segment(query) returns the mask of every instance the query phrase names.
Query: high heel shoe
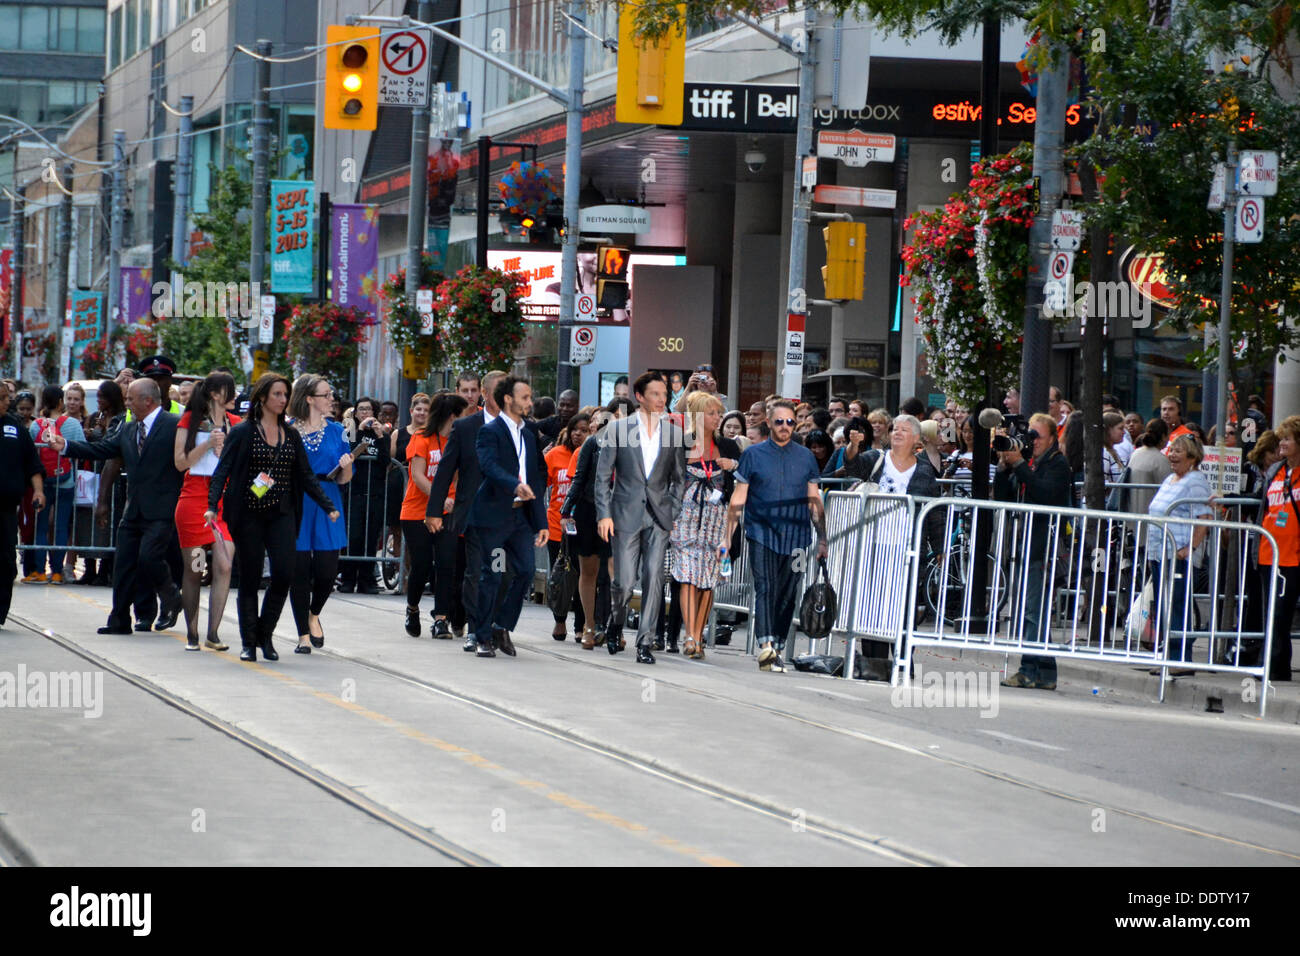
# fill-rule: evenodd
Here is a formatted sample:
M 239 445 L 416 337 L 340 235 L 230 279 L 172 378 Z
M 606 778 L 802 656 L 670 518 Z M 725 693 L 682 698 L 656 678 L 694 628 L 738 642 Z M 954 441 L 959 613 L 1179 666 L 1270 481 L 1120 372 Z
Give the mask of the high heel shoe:
M 595 632 L 594 628 L 584 628 L 581 640 L 581 645 L 584 650 L 592 650 L 595 646 Z
M 278 661 L 279 656 L 274 647 L 272 638 L 266 637 L 259 644 L 264 661 Z

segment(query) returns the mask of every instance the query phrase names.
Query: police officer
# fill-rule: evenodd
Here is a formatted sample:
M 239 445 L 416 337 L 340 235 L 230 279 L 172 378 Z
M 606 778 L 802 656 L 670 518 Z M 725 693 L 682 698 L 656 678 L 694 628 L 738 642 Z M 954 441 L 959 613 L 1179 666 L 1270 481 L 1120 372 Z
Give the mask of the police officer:
M 37 451 L 28 431 L 9 410 L 14 395 L 7 386 L 0 385 L 0 626 L 4 625 L 10 606 L 14 579 L 17 573 L 16 553 L 18 513 L 29 482 L 33 490 L 33 508 L 38 511 L 44 508 L 43 480 L 44 475 Z

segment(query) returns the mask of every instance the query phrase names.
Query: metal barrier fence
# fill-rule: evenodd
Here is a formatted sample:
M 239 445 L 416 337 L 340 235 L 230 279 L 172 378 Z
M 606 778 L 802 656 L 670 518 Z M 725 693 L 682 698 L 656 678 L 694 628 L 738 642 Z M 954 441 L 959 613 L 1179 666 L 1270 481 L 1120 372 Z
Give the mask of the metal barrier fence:
M 923 528 L 930 515 L 942 515 L 947 540 L 963 521 L 968 541 L 974 541 L 981 523 L 990 523 L 990 550 L 980 555 L 971 548 L 949 549 L 936 559 L 937 613 L 923 626 L 913 601 L 896 643 L 894 683 L 907 682 L 912 651 L 920 645 L 1159 667 L 1161 701 L 1171 666 L 1261 678 L 1260 713 L 1265 711 L 1271 627 L 1278 573 L 1273 565 L 1267 595 L 1256 595 L 1259 629 L 1247 628 L 1250 561 L 1227 561 L 1234 539 L 1247 557 L 1262 539 L 1277 544 L 1259 526 L 1211 519 L 1199 520 L 993 502 L 936 500 L 924 504 L 917 513 L 908 565 L 910 589 L 920 586 Z M 1199 550 L 1188 547 L 1184 558 L 1176 557 L 1176 531 L 1187 528 L 1190 537 L 1197 528 L 1207 528 L 1205 581 L 1197 588 Z M 966 583 L 974 579 L 975 562 L 987 562 L 985 600 L 981 602 Z M 1196 625 L 1202 604 L 1208 605 L 1208 620 Z M 865 570 L 857 566 L 852 583 L 859 586 Z M 1192 648 L 1203 637 L 1204 659 Z M 1226 587 L 1231 574 L 1235 589 Z
M 372 466 L 364 469 L 364 477 L 355 471 L 352 481 L 340 488 L 344 506 L 343 512 L 347 536 L 347 545 L 339 555 L 340 561 L 360 564 L 356 573 L 370 575 L 378 565 L 381 584 L 400 592 L 404 588 L 407 567 L 402 534 L 397 518 L 409 479 L 408 467 L 402 463 L 391 460 L 384 471 Z
M 101 477 L 108 462 L 73 462 L 73 471 L 44 482 L 45 508 L 39 512 L 24 510 L 20 523 L 21 532 L 17 548 L 23 555 L 23 572 L 44 571 L 48 553 L 50 573 L 63 574 L 67 553 L 92 558 L 114 554 L 116 529 L 125 501 L 125 479 L 120 474 L 111 485 L 105 486 Z M 98 520 L 95 513 L 101 501 L 105 509 Z M 56 558 L 60 553 L 66 556 L 55 567 Z M 47 444 L 36 442 L 38 450 L 48 448 Z M 69 483 L 67 487 L 58 487 L 65 482 Z

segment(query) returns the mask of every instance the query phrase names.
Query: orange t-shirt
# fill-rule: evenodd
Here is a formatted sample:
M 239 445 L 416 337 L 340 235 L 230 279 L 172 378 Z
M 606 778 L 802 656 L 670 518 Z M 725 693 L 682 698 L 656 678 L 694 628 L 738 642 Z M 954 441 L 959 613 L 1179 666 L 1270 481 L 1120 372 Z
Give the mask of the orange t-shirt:
M 1300 480 L 1293 480 L 1284 466 L 1269 486 L 1266 498 L 1268 509 L 1262 523 L 1264 529 L 1273 535 L 1278 544 L 1279 558 L 1277 564 L 1282 567 L 1300 567 L 1300 519 L 1292 502 L 1300 504 Z M 1261 539 L 1259 564 L 1271 566 L 1275 563 L 1273 549 L 1267 539 Z M 1288 487 L 1290 492 L 1288 501 Z
M 1168 455 L 1170 449 L 1175 439 L 1186 434 L 1192 434 L 1191 430 L 1183 423 L 1169 434 L 1167 443 L 1163 450 L 1164 455 Z
M 408 468 L 412 466 L 413 459 L 420 458 L 425 461 L 425 473 L 430 483 L 434 478 L 447 440 L 441 436 L 428 437 L 418 433 L 409 440 L 406 451 Z M 408 478 L 406 490 L 400 514 L 400 520 L 425 520 L 428 502 L 428 495 L 420 490 L 415 480 Z M 454 497 L 454 487 L 449 493 L 449 497 Z
M 561 508 L 568 493 L 572 478 L 572 470 L 576 465 L 577 451 L 557 444 L 545 456 L 551 493 L 548 509 L 548 524 L 551 541 L 562 541 Z

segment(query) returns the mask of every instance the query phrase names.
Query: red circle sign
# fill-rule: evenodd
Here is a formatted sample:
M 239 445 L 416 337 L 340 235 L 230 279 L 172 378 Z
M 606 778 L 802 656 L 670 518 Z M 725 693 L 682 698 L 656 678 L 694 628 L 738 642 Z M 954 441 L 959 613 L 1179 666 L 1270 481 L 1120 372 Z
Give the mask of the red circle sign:
M 574 340 L 576 344 L 584 347 L 593 344 L 594 336 L 590 328 L 577 328 L 574 334 Z
M 413 74 L 423 67 L 427 58 L 427 50 L 424 39 L 416 33 L 403 31 L 385 37 L 380 56 L 386 69 L 395 74 L 405 76 Z
M 591 295 L 583 294 L 578 297 L 577 304 L 577 311 L 581 314 L 592 314 L 595 310 L 595 302 Z
M 1241 217 L 1241 223 L 1244 228 L 1252 231 L 1256 229 L 1259 223 L 1260 215 L 1260 205 L 1257 201 L 1247 200 L 1242 204 Z
M 1057 253 L 1052 256 L 1050 267 L 1050 275 L 1052 279 L 1060 280 L 1064 278 L 1069 270 L 1069 258 L 1067 254 Z

